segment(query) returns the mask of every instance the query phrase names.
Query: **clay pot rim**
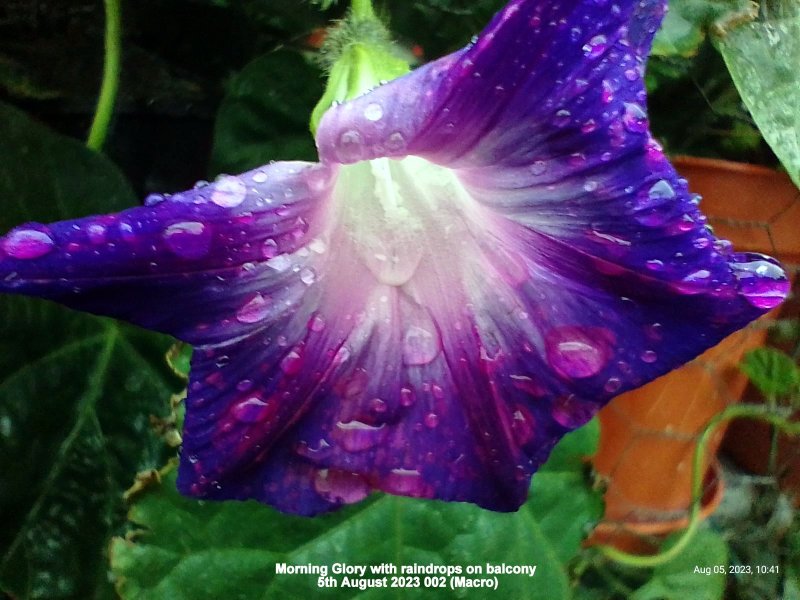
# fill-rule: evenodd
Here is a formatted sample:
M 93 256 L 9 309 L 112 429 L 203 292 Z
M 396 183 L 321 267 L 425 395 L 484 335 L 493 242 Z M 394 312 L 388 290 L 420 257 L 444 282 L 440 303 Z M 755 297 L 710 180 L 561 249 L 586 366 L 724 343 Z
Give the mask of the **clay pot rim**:
M 624 535 L 632 535 L 640 537 L 661 536 L 689 527 L 689 515 L 675 518 L 667 518 L 654 521 L 601 521 L 595 528 L 594 533 L 605 539 L 612 540 L 615 536 Z M 704 493 L 699 519 L 704 520 L 714 513 L 721 503 L 724 493 L 725 487 L 722 475 L 722 468 L 719 460 L 715 458 L 708 469 L 711 475 L 712 487 Z
M 749 175 L 773 176 L 777 173 L 784 174 L 783 171 L 772 168 L 762 165 L 712 158 L 692 156 L 690 155 L 675 155 L 670 158 L 675 165 L 680 174 L 680 165 L 701 167 L 703 168 Z

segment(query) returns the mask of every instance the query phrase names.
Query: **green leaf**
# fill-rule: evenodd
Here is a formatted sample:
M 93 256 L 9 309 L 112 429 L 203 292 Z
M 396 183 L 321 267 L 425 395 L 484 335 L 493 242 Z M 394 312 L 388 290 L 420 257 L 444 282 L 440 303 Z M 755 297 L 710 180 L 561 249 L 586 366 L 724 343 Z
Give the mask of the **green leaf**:
M 148 414 L 164 412 L 169 392 L 163 358 L 165 339 L 107 321 L 69 311 L 50 303 L 9 296 L 0 297 L 0 461 L 0 587 L 20 598 L 98 598 L 110 596 L 103 553 L 112 531 L 122 520 L 121 494 L 137 470 L 162 462 L 161 444 L 148 432 Z M 73 140 L 59 136 L 10 107 L 0 104 L 0 207 L 0 232 L 27 220 L 48 220 L 122 208 L 134 200 L 124 179 L 110 163 Z
M 746 105 L 763 135 L 795 183 L 800 187 L 800 77 L 797 66 L 800 62 L 800 10 L 794 16 L 772 21 L 751 23 L 734 28 L 719 40 L 720 49 L 735 83 Z M 787 7 L 796 6 L 791 3 L 786 3 Z
M 785 396 L 791 394 L 800 388 L 800 369 L 789 356 L 778 350 L 771 348 L 760 348 L 747 353 L 740 367 L 764 395 L 768 397 Z
M 652 54 L 656 56 L 681 56 L 688 57 L 694 55 L 705 38 L 701 25 L 686 18 L 677 10 L 671 10 L 665 18 L 653 42 Z
M 668 12 L 654 41 L 652 54 L 658 56 L 678 56 L 689 57 L 695 55 L 706 36 L 708 30 L 714 23 L 724 23 L 741 15 L 750 13 L 751 7 L 748 0 L 670 0 Z
M 161 485 L 145 493 L 133 507 L 129 516 L 134 528 L 126 539 L 118 538 L 112 542 L 112 566 L 122 598 L 144 600 L 164 598 L 201 600 L 228 597 L 239 599 L 313 597 L 334 598 L 383 597 L 378 589 L 359 594 L 349 589 L 317 589 L 317 576 L 276 574 L 276 564 L 331 566 L 335 562 L 363 565 L 392 564 L 396 566 L 429 564 L 458 566 L 498 564 L 538 566 L 535 575 L 498 575 L 500 592 L 515 599 L 557 599 L 570 597 L 566 564 L 578 554 L 587 526 L 599 518 L 602 509 L 599 496 L 590 490 L 580 458 L 596 446 L 597 431 L 594 425 L 568 435 L 554 454 L 560 467 L 544 469 L 534 477 L 530 501 L 516 514 L 493 513 L 470 505 L 373 495 L 368 501 L 330 515 L 307 519 L 283 515 L 254 502 L 208 503 L 180 497 L 174 487 L 174 473 L 169 469 Z M 486 590 L 460 589 L 455 596 L 466 598 L 486 598 Z M 452 589 L 427 589 L 431 597 L 453 598 Z
M 322 73 L 300 54 L 290 50 L 280 50 L 254 60 L 229 82 L 226 96 L 220 108 L 215 128 L 215 139 L 212 154 L 212 173 L 236 173 L 257 167 L 272 160 L 317 160 L 314 141 L 308 129 L 308 117 L 324 90 Z
M 712 530 L 706 528 L 700 530 L 690 545 L 674 559 L 665 564 L 655 568 L 651 579 L 631 596 L 631 600 L 679 600 L 683 599 L 700 600 L 719 600 L 723 597 L 726 579 L 725 572 L 728 566 L 728 549 L 722 537 Z M 681 532 L 667 539 L 664 546 L 666 548 L 676 541 Z
M 566 435 L 556 446 L 541 471 L 552 471 L 561 472 L 566 471 L 576 473 L 582 472 L 589 458 L 593 456 L 597 451 L 600 433 L 600 424 L 598 419 L 594 418 L 582 427 Z

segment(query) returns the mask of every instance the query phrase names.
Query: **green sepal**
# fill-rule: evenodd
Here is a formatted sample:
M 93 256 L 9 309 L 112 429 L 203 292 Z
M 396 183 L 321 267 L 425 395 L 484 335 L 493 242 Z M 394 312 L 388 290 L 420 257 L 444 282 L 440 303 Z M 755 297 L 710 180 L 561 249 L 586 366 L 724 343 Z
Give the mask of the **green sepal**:
M 315 134 L 321 120 L 326 111 L 334 105 L 353 99 L 364 94 L 385 82 L 399 77 L 411 71 L 407 60 L 403 58 L 403 52 L 392 43 L 387 29 L 377 17 L 368 2 L 354 3 L 348 18 L 329 30 L 327 39 L 321 51 L 322 60 L 328 64 L 329 76 L 325 92 L 312 113 L 310 125 L 311 131 Z

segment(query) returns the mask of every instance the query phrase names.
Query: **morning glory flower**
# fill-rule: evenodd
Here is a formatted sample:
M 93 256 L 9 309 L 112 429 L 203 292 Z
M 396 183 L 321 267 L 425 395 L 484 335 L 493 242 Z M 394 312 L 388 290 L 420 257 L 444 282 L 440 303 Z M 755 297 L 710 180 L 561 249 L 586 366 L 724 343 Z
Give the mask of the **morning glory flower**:
M 118 213 L 50 224 L 24 224 L 0 239 L 0 290 L 54 299 L 70 307 L 119 318 L 172 335 L 194 346 L 178 486 L 185 494 L 208 499 L 256 499 L 288 512 L 311 515 L 364 499 L 372 489 L 408 496 L 471 502 L 493 510 L 514 511 L 525 501 L 531 476 L 563 435 L 586 422 L 611 398 L 675 368 L 780 303 L 789 289 L 783 270 L 768 256 L 736 253 L 712 233 L 694 198 L 649 133 L 643 77 L 649 46 L 666 8 L 663 0 L 514 0 L 465 48 L 327 111 L 316 134 L 320 163 L 279 162 Z

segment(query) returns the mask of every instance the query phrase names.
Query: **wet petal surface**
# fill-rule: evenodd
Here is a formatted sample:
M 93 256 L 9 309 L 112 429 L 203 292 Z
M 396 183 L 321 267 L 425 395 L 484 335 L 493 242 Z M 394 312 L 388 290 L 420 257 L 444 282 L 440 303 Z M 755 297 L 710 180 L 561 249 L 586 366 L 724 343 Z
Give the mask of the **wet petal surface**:
M 324 167 L 300 163 L 277 163 L 239 176 L 221 178 L 216 182 L 174 196 L 149 196 L 146 206 L 111 215 L 98 216 L 46 225 L 25 224 L 0 239 L 0 290 L 51 298 L 76 309 L 122 318 L 199 345 L 229 341 L 256 330 L 285 311 L 292 311 L 307 287 L 302 280 L 305 266 L 314 253 L 309 248 L 320 228 L 312 226 L 332 183 L 332 171 Z

